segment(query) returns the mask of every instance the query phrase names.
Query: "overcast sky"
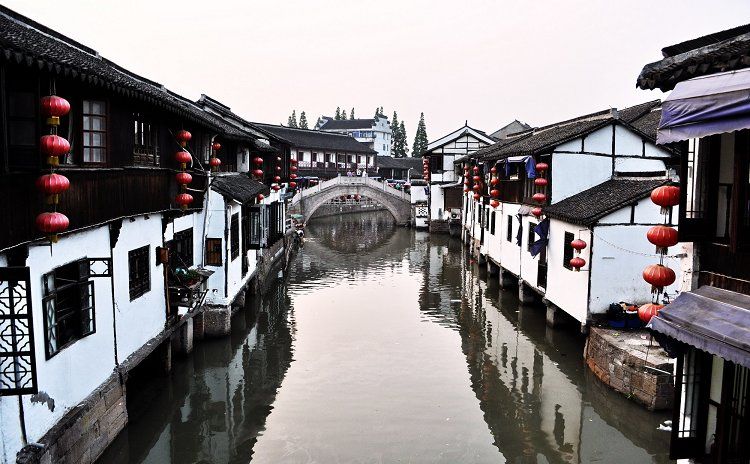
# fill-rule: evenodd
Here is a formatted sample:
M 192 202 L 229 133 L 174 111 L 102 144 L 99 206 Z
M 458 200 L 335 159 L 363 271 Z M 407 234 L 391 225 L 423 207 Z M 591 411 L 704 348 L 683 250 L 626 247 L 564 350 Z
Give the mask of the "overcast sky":
M 634 82 L 644 64 L 658 60 L 663 46 L 750 22 L 750 0 L 701 1 L 668 0 L 618 1 L 504 1 L 382 0 L 375 2 L 344 0 L 193 1 L 139 0 L 1 0 L 4 5 L 97 50 L 101 55 L 194 100 L 204 93 L 222 102 L 249 120 L 284 124 L 292 110 L 304 111 L 312 124 L 320 114 L 332 115 L 338 105 L 348 112 L 355 106 L 357 117 L 371 117 L 378 106 L 383 106 L 389 118 L 394 110 L 406 121 L 410 147 L 420 112 L 425 112 L 429 140 L 434 140 L 465 123 L 489 133 L 516 118 L 535 126 L 610 107 L 620 108 L 663 96 L 660 92 L 636 90 Z

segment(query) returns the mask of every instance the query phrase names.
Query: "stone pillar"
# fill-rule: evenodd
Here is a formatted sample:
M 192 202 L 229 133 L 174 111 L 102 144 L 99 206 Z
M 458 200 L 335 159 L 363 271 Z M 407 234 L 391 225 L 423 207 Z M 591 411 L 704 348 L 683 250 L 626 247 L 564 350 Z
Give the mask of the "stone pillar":
M 501 288 L 506 289 L 510 287 L 514 284 L 514 279 L 511 273 L 501 268 L 500 266 L 498 280 Z
M 204 329 L 204 312 L 200 311 L 192 318 L 193 322 L 193 340 L 198 341 L 203 340 L 205 336 Z
M 205 337 L 219 337 L 228 335 L 230 333 L 231 325 L 231 306 L 224 307 L 208 307 L 204 310 L 203 321 Z
M 186 355 L 192 352 L 193 348 L 194 325 L 193 318 L 190 318 L 185 321 L 173 335 L 173 349 L 179 354 Z
M 563 321 L 563 311 L 557 307 L 553 304 L 548 302 L 546 305 L 546 323 L 548 327 L 554 328 L 558 327 Z
M 172 346 L 171 341 L 165 341 L 159 348 L 159 355 L 161 362 L 162 371 L 166 376 L 171 372 L 172 366 Z
M 528 286 L 522 279 L 519 279 L 518 284 L 518 293 L 519 303 L 523 305 L 524 304 L 530 304 L 534 302 L 535 298 L 534 292 Z

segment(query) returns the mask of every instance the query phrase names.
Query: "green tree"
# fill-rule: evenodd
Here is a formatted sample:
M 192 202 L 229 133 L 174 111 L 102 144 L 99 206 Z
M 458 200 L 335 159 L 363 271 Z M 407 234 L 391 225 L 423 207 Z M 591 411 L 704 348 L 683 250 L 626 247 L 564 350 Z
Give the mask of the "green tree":
M 398 138 L 399 130 L 399 126 L 397 113 L 398 112 L 394 111 L 391 122 L 390 126 L 391 132 L 391 154 L 396 157 L 396 146 Z
M 341 114 L 341 118 L 342 120 L 346 120 L 348 119 L 347 114 L 345 110 L 342 110 Z
M 384 117 L 385 117 L 385 115 L 383 107 L 381 106 L 379 109 L 379 116 Z
M 336 120 L 340 120 L 341 118 L 341 112 L 340 107 L 337 107 L 335 113 L 334 119 Z
M 299 128 L 306 129 L 308 129 L 308 122 L 306 116 L 305 111 L 302 111 L 300 115 L 299 122 Z
M 297 128 L 298 126 L 296 116 L 296 110 L 293 110 L 292 114 L 289 116 L 287 125 L 289 126 L 287 127 Z
M 420 157 L 427 149 L 428 141 L 425 122 L 424 119 L 424 113 L 421 113 L 420 118 L 417 129 L 415 134 L 414 141 L 412 149 L 412 157 Z
M 376 107 L 375 114 L 374 112 L 374 117 L 376 118 L 380 116 L 380 108 Z
M 407 157 L 409 150 L 408 146 L 407 137 L 404 121 L 403 120 L 400 122 L 399 129 L 400 145 L 403 147 L 401 151 L 401 157 Z
M 355 118 L 355 111 L 353 107 L 352 108 L 350 112 L 350 120 L 354 120 Z

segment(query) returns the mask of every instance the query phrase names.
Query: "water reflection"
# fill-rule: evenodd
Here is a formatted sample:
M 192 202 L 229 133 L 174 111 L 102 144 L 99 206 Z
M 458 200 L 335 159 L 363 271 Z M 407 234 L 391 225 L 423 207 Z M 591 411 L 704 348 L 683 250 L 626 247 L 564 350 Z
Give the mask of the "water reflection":
M 171 382 L 156 378 L 135 401 L 129 427 L 100 462 L 130 463 L 197 462 L 226 463 L 347 463 L 351 462 L 478 463 L 622 463 L 667 462 L 668 434 L 655 430 L 663 416 L 651 414 L 600 385 L 588 372 L 581 359 L 583 341 L 571 332 L 547 329 L 542 308 L 520 307 L 514 293 L 500 291 L 495 282 L 486 283 L 483 273 L 468 264 L 459 241 L 393 227 L 387 212 L 318 219 L 308 226 L 306 244 L 289 270 L 287 284 L 276 286 L 259 305 L 257 322 L 249 310 L 234 320 L 232 338 L 200 343 L 191 359 L 177 363 Z

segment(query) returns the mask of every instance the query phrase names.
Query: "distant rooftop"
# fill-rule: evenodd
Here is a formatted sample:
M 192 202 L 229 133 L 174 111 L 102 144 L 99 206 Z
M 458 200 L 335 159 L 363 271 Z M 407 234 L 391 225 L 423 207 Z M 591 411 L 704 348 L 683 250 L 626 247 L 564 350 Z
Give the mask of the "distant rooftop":
M 377 152 L 371 149 L 366 145 L 347 135 L 329 132 L 306 129 L 294 128 L 283 126 L 260 123 L 254 123 L 257 127 L 285 140 L 295 147 L 302 148 L 326 150 L 344 152 L 350 152 L 366 154 L 376 154 Z

